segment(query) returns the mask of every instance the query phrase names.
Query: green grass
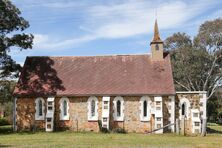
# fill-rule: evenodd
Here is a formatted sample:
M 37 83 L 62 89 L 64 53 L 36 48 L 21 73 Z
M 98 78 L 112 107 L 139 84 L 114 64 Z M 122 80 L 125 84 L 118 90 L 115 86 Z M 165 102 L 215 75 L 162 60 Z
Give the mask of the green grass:
M 0 135 L 3 134 L 12 133 L 12 126 L 10 125 L 3 125 L 5 126 L 0 126 Z
M 41 147 L 100 147 L 106 147 L 110 148 L 115 147 L 170 147 L 168 148 L 175 147 L 217 147 L 222 147 L 222 134 L 218 133 L 214 134 L 209 134 L 205 137 L 195 136 L 197 137 L 180 136 L 172 134 L 155 135 L 155 134 L 148 135 L 142 134 L 115 134 L 89 133 L 62 132 L 58 132 L 48 133 L 44 132 L 30 133 L 32 132 L 12 133 L 7 132 L 0 134 L 0 147 Z M 215 126 L 213 127 L 222 131 L 222 126 Z
M 207 126 L 208 124 L 207 129 L 208 133 L 213 133 L 222 134 L 222 125 L 221 125 L 214 123 L 208 123 Z

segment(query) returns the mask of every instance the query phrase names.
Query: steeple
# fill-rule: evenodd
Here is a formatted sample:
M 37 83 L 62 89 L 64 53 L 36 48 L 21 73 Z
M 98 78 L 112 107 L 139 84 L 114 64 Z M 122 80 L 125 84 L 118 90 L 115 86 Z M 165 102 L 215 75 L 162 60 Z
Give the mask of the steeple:
M 155 21 L 154 30 L 154 34 L 153 39 L 150 44 L 151 48 L 151 50 L 152 60 L 159 61 L 159 60 L 163 60 L 163 42 L 160 37 L 158 26 L 157 22 L 157 18 Z
M 154 30 L 154 34 L 153 39 L 151 43 L 151 44 L 156 43 L 163 43 L 163 42 L 160 37 L 158 26 L 157 19 L 155 21 Z

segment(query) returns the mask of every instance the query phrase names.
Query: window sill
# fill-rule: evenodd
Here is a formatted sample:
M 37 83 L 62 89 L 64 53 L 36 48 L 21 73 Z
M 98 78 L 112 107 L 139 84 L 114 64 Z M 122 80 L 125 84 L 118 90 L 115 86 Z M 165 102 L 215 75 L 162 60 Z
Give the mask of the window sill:
M 122 117 L 117 117 L 119 118 L 114 118 L 114 121 L 124 121 L 124 118 Z
M 98 116 L 96 116 L 92 117 L 88 116 L 88 121 L 98 121 Z
M 71 119 L 60 119 L 60 121 L 69 121 Z
M 151 120 L 147 118 L 143 118 L 139 121 L 144 122 L 149 122 Z
M 60 120 L 67 121 L 65 120 L 70 120 L 69 117 L 70 116 L 66 116 L 64 117 L 60 117 Z
M 38 116 L 40 117 L 35 117 L 35 120 L 38 120 L 36 121 L 41 120 L 45 120 L 45 117 L 43 116 Z
M 43 118 L 37 118 L 34 120 L 39 121 L 46 120 Z

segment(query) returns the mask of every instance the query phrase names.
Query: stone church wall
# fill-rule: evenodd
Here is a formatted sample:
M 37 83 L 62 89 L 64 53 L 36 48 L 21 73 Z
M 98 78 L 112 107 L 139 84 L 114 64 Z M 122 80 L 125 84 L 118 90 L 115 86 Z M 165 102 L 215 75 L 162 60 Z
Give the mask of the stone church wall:
M 136 96 L 134 97 L 123 97 L 124 99 L 124 121 L 114 121 L 113 118 L 113 103 L 114 97 L 111 97 L 110 104 L 111 102 L 110 111 L 110 119 L 111 129 L 119 128 L 123 128 L 124 129 L 128 132 L 140 132 L 138 133 L 148 132 L 152 130 L 152 122 L 154 125 L 154 121 L 152 117 L 152 115 L 150 121 L 140 121 L 140 104 L 139 102 L 141 97 Z
M 57 131 L 61 130 L 84 131 L 92 131 L 99 132 L 99 125 L 98 121 L 88 121 L 87 116 L 87 103 L 88 97 L 69 97 L 69 110 L 70 120 L 60 120 L 60 116 L 59 103 L 60 97 L 56 97 L 55 100 L 54 128 Z M 124 97 L 124 121 L 113 121 L 113 103 L 114 97 L 110 97 L 110 130 L 118 128 L 123 128 L 129 132 L 148 132 L 154 129 L 154 120 L 152 115 L 150 121 L 140 121 L 140 107 L 139 109 L 140 104 L 139 102 L 141 97 Z M 17 107 L 16 109 L 17 113 L 16 117 L 17 129 L 20 130 L 31 130 L 34 128 L 38 130 L 45 130 L 45 120 L 35 120 L 35 98 L 17 98 L 17 104 L 16 102 Z M 96 98 L 98 98 L 98 117 L 100 122 L 102 119 L 102 97 L 100 96 Z M 45 102 L 45 115 L 46 113 L 46 98 L 44 98 Z
M 18 98 L 16 102 L 17 102 L 17 108 L 16 106 L 17 113 L 16 118 L 17 116 L 17 126 L 18 130 L 32 130 L 36 129 L 36 128 L 40 130 L 44 130 L 45 128 L 45 121 L 39 120 L 35 120 L 35 99 L 31 98 Z M 45 99 L 44 99 L 45 101 L 47 100 Z
M 60 120 L 60 112 L 59 101 L 61 97 L 56 97 L 55 100 L 54 126 L 55 131 L 63 130 L 80 131 L 90 131 L 99 132 L 100 128 L 99 123 L 102 119 L 102 96 L 97 96 L 98 100 L 98 121 L 88 121 L 87 111 L 87 101 L 89 97 L 68 97 L 69 101 L 69 120 Z M 109 121 L 111 131 L 117 128 L 122 128 L 129 132 L 135 132 L 140 133 L 149 132 L 154 130 L 155 120 L 154 121 L 155 116 L 152 112 L 151 116 L 150 121 L 140 121 L 140 100 L 141 96 L 123 96 L 124 102 L 124 121 L 114 121 L 113 116 L 113 101 L 115 97 L 110 97 L 110 123 Z M 40 130 L 45 130 L 45 120 L 35 120 L 35 98 L 17 98 L 16 109 L 17 113 L 16 116 L 17 130 L 31 130 L 35 129 Z M 202 114 L 201 110 L 202 106 L 201 99 L 203 95 L 194 93 L 190 94 L 178 93 L 175 98 L 175 119 L 180 118 L 181 114 L 180 110 L 181 110 L 180 102 L 183 98 L 187 98 L 190 102 L 189 115 L 185 122 L 185 134 L 191 134 L 192 130 L 191 109 L 196 109 L 200 110 L 200 114 Z M 170 124 L 170 120 L 171 114 L 170 112 L 171 108 L 170 104 L 171 100 L 168 96 L 163 96 L 162 111 L 163 109 L 163 126 Z M 170 128 L 165 128 L 163 132 L 171 132 Z M 46 98 L 44 98 L 45 102 L 45 114 L 46 112 Z M 154 99 L 155 98 L 150 97 L 153 103 Z
M 181 123 L 182 117 L 181 109 L 182 111 L 181 103 L 182 103 L 181 101 L 185 99 L 189 100 L 189 108 L 185 117 L 184 116 L 185 123 L 184 127 L 185 129 L 184 133 L 188 135 L 195 134 L 199 134 L 197 133 L 193 133 L 192 131 L 194 127 L 193 128 L 192 122 L 194 122 L 192 118 L 192 116 L 193 116 L 191 111 L 194 110 L 198 110 L 199 112 L 199 118 L 201 119 L 201 116 L 204 114 L 202 113 L 207 111 L 204 111 L 203 106 L 204 103 L 202 99 L 203 99 L 204 95 L 203 97 L 204 94 L 197 92 L 188 93 L 181 92 L 183 93 L 178 92 L 176 96 L 175 102 L 175 106 L 176 110 L 175 118 L 178 118 L 180 121 L 180 127 L 182 127 Z M 201 121 L 200 122 L 200 127 L 201 125 Z

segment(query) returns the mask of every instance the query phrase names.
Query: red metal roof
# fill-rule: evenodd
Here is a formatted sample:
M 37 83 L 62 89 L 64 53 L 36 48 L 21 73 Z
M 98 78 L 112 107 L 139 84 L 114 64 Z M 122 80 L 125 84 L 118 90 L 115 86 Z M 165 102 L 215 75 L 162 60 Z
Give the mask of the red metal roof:
M 165 56 L 164 60 L 158 61 L 152 61 L 150 55 L 144 55 L 127 55 L 105 56 L 87 56 L 77 57 L 73 56 L 67 57 L 27 57 L 17 85 L 14 92 L 14 96 L 47 96 L 51 95 L 66 96 L 78 96 L 101 95 L 158 95 L 175 94 L 173 79 L 169 55 Z

